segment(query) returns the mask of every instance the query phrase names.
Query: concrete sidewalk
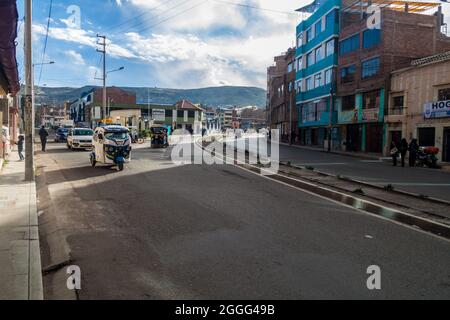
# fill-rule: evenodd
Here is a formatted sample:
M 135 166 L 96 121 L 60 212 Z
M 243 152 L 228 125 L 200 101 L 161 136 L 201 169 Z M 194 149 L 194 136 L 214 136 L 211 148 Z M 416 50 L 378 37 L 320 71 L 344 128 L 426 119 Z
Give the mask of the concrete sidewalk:
M 0 172 L 0 271 L 0 300 L 43 300 L 42 276 L 38 227 L 36 197 L 36 187 L 35 182 L 24 182 L 24 162 L 20 162 L 16 149 L 14 149 Z

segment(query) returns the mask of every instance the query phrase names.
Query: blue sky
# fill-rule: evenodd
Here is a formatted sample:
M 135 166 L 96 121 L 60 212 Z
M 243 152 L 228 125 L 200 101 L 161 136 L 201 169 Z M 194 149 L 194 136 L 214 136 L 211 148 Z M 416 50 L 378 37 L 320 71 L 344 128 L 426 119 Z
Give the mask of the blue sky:
M 300 16 L 293 10 L 312 0 L 292 1 L 288 0 L 89 0 L 54 0 L 45 61 L 55 61 L 54 65 L 44 66 L 40 85 L 77 87 L 88 84 L 100 85 L 102 81 L 94 80 L 95 75 L 101 76 L 100 54 L 96 52 L 96 33 L 105 34 L 108 38 L 107 70 L 124 66 L 126 70 L 109 74 L 108 85 L 125 86 L 146 86 L 172 88 L 193 88 L 226 85 L 239 85 L 265 87 L 266 69 L 273 61 L 273 56 L 284 51 L 295 42 L 295 28 Z M 33 13 L 34 63 L 41 63 L 42 57 L 50 0 L 34 1 Z M 18 52 L 19 72 L 23 74 L 23 55 L 22 51 L 23 23 L 19 22 L 20 27 Z M 81 18 L 78 24 L 78 15 L 67 9 L 72 5 L 78 6 Z M 231 3 L 245 4 L 271 10 L 259 10 L 235 5 Z M 23 1 L 18 0 L 19 19 L 23 18 Z M 40 66 L 35 67 L 35 81 L 38 85 Z
M 108 76 L 108 85 L 177 88 L 194 88 L 225 85 L 266 86 L 266 68 L 273 63 L 273 56 L 280 54 L 295 43 L 295 28 L 301 16 L 293 11 L 313 0 L 119 0 L 53 0 L 53 6 L 45 61 L 55 61 L 54 65 L 44 65 L 40 85 L 77 87 L 85 85 L 101 85 L 101 81 L 95 80 L 95 76 L 101 76 L 100 54 L 96 52 L 96 33 L 105 34 L 108 38 L 107 70 L 125 67 L 123 71 L 112 73 Z M 42 58 L 50 0 L 35 0 L 33 9 L 34 63 L 40 63 Z M 23 79 L 23 23 L 19 22 L 18 57 L 20 74 Z M 18 0 L 19 19 L 23 19 L 23 0 Z M 40 66 L 35 66 L 35 81 L 38 85 Z M 443 4 L 449 22 L 450 4 Z M 244 4 L 260 8 L 255 9 L 234 4 Z

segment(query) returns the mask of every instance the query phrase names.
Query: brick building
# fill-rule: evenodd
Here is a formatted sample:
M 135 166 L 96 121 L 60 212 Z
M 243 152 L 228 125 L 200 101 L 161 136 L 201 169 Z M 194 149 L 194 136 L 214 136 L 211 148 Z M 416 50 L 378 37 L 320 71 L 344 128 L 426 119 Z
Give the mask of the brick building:
M 368 16 L 364 13 L 369 3 L 365 1 L 354 3 L 350 0 L 344 0 L 340 12 L 339 47 L 336 108 L 338 115 L 335 128 L 343 150 L 381 153 L 389 142 L 386 133 L 386 125 L 383 118 L 387 113 L 391 71 L 409 66 L 412 60 L 450 50 L 450 38 L 441 33 L 442 21 L 442 16 L 439 11 L 435 14 L 425 14 L 424 10 L 440 8 L 437 3 L 397 1 L 384 1 L 380 13 L 380 26 L 369 30 Z
M 89 127 L 95 127 L 98 122 L 107 117 L 108 117 L 110 108 L 114 105 L 120 105 L 124 107 L 136 105 L 136 94 L 131 92 L 126 91 L 116 87 L 109 87 L 106 89 L 107 93 L 107 107 L 106 117 L 103 113 L 103 88 L 97 88 L 82 94 L 81 97 L 70 103 L 70 118 L 77 124 L 82 124 Z
M 286 53 L 274 58 L 275 65 L 268 68 L 267 73 L 267 90 L 268 94 L 267 101 L 267 109 L 268 125 L 273 129 L 280 129 L 281 140 L 287 142 L 289 139 L 291 130 L 297 130 L 298 116 L 296 105 L 295 80 L 296 76 L 295 67 L 295 48 L 289 48 Z

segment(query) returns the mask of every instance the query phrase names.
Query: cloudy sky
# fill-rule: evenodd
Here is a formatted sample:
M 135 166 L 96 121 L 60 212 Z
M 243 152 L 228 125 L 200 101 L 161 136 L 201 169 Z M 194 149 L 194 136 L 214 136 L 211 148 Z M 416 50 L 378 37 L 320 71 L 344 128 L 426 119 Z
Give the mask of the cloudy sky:
M 40 85 L 55 86 L 79 86 L 87 84 L 101 84 L 94 76 L 101 77 L 100 54 L 96 52 L 96 33 L 107 35 L 108 39 L 107 71 L 123 66 L 126 70 L 109 74 L 107 84 L 126 86 L 153 86 L 175 88 L 191 88 L 226 85 L 239 85 L 265 87 L 266 67 L 272 63 L 273 57 L 293 45 L 295 38 L 295 27 L 301 17 L 294 10 L 311 0 L 130 0 L 54 0 L 45 61 L 55 61 L 55 65 L 46 65 L 43 70 Z M 50 0 L 34 1 L 34 63 L 40 63 L 42 58 Z M 20 27 L 18 56 L 19 64 L 23 65 L 22 40 L 23 23 L 19 22 Z M 22 1 L 18 1 L 19 19 L 23 18 Z M 36 85 L 39 79 L 40 66 L 35 66 Z M 79 24 L 77 11 L 72 5 L 78 5 L 81 19 Z M 22 74 L 23 67 L 19 65 L 19 70 Z
M 294 10 L 313 1 L 308 0 L 97 0 L 53 0 L 48 41 L 44 61 L 55 61 L 54 65 L 44 65 L 40 82 L 40 66 L 35 67 L 36 84 L 51 86 L 80 86 L 88 84 L 100 85 L 101 81 L 93 79 L 101 76 L 101 55 L 96 52 L 97 33 L 108 36 L 107 70 L 125 67 L 123 71 L 112 73 L 108 76 L 108 85 L 127 86 L 146 86 L 172 88 L 193 88 L 210 86 L 233 85 L 255 86 L 265 88 L 266 69 L 273 61 L 273 56 L 284 51 L 295 43 L 295 27 L 301 17 Z M 34 1 L 34 63 L 40 63 L 42 59 L 50 0 Z M 22 51 L 23 23 L 19 22 L 19 44 L 18 49 L 19 71 L 23 79 L 23 56 Z M 23 18 L 22 1 L 18 0 L 19 19 Z

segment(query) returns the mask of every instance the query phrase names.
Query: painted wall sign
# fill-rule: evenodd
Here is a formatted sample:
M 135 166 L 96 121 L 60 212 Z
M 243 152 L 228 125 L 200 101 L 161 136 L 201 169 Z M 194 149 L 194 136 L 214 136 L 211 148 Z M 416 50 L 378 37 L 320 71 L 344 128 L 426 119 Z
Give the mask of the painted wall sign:
M 450 117 L 450 100 L 446 100 L 448 101 L 442 101 L 426 103 L 424 106 L 424 115 L 425 119 L 442 118 L 446 117 Z

